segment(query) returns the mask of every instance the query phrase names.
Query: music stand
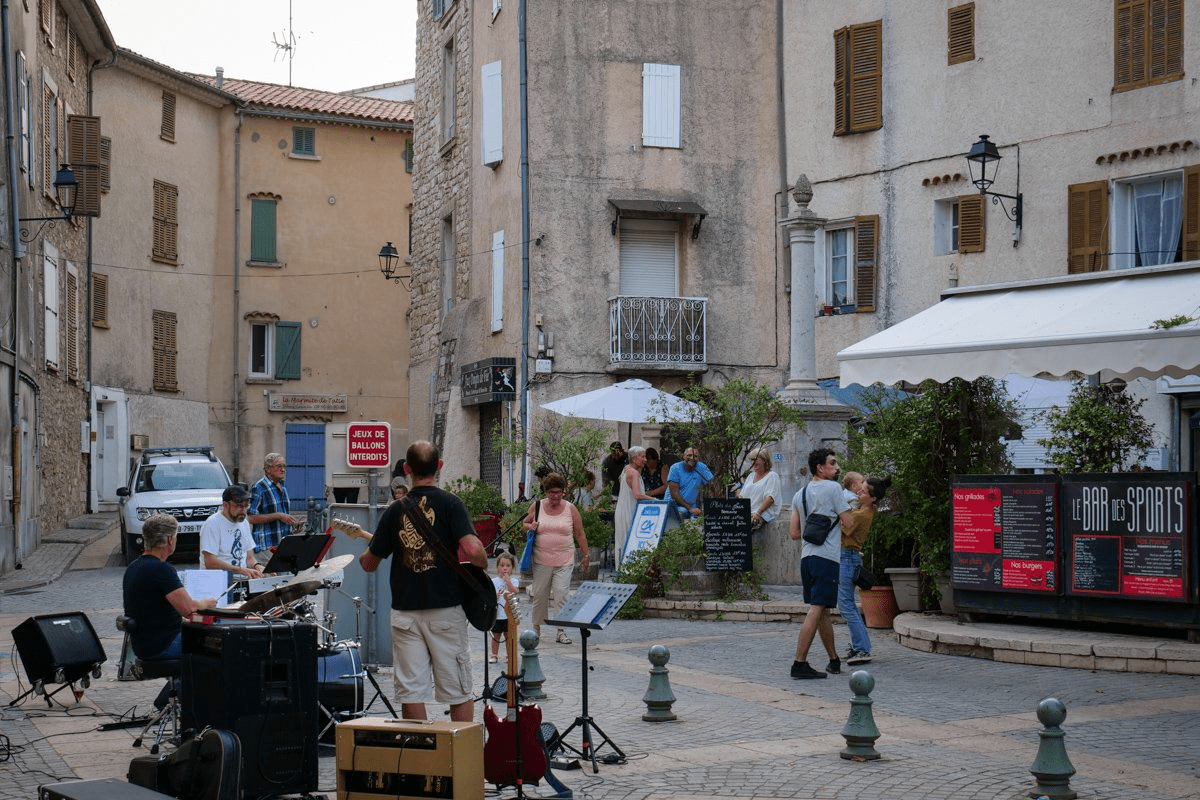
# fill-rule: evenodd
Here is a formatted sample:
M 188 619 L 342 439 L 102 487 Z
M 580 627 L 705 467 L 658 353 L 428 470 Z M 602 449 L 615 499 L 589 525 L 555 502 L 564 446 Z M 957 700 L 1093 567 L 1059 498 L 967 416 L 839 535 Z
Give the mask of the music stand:
M 582 704 L 581 713 L 572 724 L 550 742 L 548 749 L 552 752 L 559 747 L 565 748 L 586 760 L 590 760 L 595 774 L 599 772 L 595 752 L 606 744 L 610 746 L 621 761 L 625 761 L 625 755 L 588 714 L 588 677 L 587 642 L 592 630 L 602 630 L 609 625 L 637 588 L 634 584 L 603 583 L 592 581 L 581 584 L 569 601 L 559 612 L 560 620 L 546 620 L 544 624 L 548 626 L 577 628 L 580 632 L 582 661 Z M 582 748 L 578 749 L 564 741 L 566 736 L 578 726 L 582 730 Z M 592 730 L 601 736 L 599 744 L 592 746 Z
M 330 534 L 300 534 L 288 535 L 282 539 L 264 569 L 264 574 L 296 573 L 311 568 L 320 562 L 332 545 L 334 537 Z

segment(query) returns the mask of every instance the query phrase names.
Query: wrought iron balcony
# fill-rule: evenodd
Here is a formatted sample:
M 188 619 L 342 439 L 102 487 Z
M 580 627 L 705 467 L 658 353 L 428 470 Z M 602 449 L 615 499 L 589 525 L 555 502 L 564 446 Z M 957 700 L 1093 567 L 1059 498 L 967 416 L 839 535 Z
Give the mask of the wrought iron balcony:
M 609 299 L 610 332 L 610 364 L 622 366 L 664 369 L 693 370 L 706 368 L 707 359 L 706 346 L 707 298 L 620 296 Z

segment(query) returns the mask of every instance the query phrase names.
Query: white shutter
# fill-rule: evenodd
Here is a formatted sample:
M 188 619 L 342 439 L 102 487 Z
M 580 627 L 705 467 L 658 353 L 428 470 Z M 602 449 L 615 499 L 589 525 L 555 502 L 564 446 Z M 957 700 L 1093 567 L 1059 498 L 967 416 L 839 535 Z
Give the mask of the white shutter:
M 676 65 L 645 63 L 643 67 L 643 146 L 680 148 L 680 67 Z
M 678 222 L 668 221 L 622 218 L 620 228 L 620 283 L 619 294 L 623 296 L 643 296 L 672 297 L 677 296 L 677 256 Z
M 499 332 L 503 326 L 504 252 L 504 231 L 500 230 L 493 233 L 492 252 L 491 319 L 491 332 Z
M 59 299 L 57 262 L 58 250 L 43 239 L 44 256 L 43 265 L 43 287 L 45 314 L 44 349 L 46 364 L 54 369 L 59 366 Z
M 503 106 L 501 61 L 496 61 L 485 65 L 481 69 L 482 88 L 482 123 L 481 128 L 482 162 L 485 166 L 494 167 L 503 160 Z

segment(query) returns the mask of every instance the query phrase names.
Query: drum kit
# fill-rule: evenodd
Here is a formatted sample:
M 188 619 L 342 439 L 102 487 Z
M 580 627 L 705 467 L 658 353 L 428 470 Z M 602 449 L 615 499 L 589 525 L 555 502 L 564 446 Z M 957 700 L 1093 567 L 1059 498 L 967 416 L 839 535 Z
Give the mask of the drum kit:
M 391 702 L 382 691 L 372 671 L 364 668 L 361 656 L 360 612 L 363 602 L 355 596 L 355 636 L 351 639 L 338 640 L 334 628 L 336 613 L 326 610 L 319 621 L 316 606 L 309 598 L 321 589 L 339 589 L 343 570 L 354 559 L 354 555 L 346 554 L 327 559 L 321 563 L 287 577 L 279 584 L 277 578 L 249 579 L 244 590 L 253 595 L 258 581 L 275 581 L 276 585 L 243 601 L 213 609 L 221 616 L 292 620 L 314 624 L 322 638 L 317 651 L 318 698 L 321 715 L 320 739 L 330 741 L 335 723 L 364 716 L 377 699 L 381 699 L 393 717 L 398 716 Z M 366 700 L 364 682 L 369 682 L 375 693 L 370 700 Z

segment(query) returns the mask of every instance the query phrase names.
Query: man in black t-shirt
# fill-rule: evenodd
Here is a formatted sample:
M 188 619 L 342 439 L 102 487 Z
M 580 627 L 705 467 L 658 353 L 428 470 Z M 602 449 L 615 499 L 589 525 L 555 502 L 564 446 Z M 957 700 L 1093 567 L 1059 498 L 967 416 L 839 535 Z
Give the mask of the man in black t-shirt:
M 467 624 L 456 573 L 425 540 L 408 517 L 404 501 L 390 504 L 380 521 L 368 549 L 358 559 L 365 572 L 374 572 L 385 558 L 392 556 L 389 578 L 392 594 L 391 618 L 395 691 L 405 719 L 426 719 L 425 703 L 432 697 L 449 705 L 453 721 L 471 722 L 474 718 Z M 460 498 L 437 487 L 435 478 L 442 465 L 437 448 L 429 441 L 418 441 L 409 446 L 403 469 L 411 478 L 410 496 L 446 548 L 485 570 L 488 561 L 482 542 L 475 535 L 470 515 Z
M 620 492 L 621 477 L 624 469 L 628 462 L 628 457 L 623 447 L 619 441 L 613 441 L 610 445 L 609 454 L 602 460 L 601 468 L 604 484 L 612 496 L 614 503 Z

